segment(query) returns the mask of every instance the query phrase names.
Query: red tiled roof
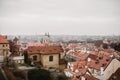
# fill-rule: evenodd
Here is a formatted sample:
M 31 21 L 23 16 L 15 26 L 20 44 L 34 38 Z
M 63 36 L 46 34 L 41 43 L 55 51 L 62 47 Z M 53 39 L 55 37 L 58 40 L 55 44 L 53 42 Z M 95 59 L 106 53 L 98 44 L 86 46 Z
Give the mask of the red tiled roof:
M 30 46 L 32 47 L 28 47 L 26 51 L 28 52 L 28 54 L 40 53 L 40 50 L 43 48 L 39 46 Z
M 5 36 L 0 35 L 0 43 L 8 43 L 7 37 Z
M 85 80 L 100 80 L 96 78 L 91 75 L 86 74 L 79 77 L 80 78 L 74 77 L 70 80 L 82 80 L 82 76 L 84 76 Z
M 28 43 L 27 45 L 28 47 L 35 46 L 46 46 L 44 44 L 40 43 Z
M 112 53 L 114 52 L 114 49 L 104 49 L 105 52 Z
M 90 53 L 88 57 L 94 60 L 98 59 L 97 58 L 97 55 L 91 54 Z
M 88 64 L 89 67 L 92 68 L 99 70 L 101 70 L 99 69 L 103 66 L 105 70 L 108 65 L 112 60 L 112 58 L 108 58 L 108 56 L 103 56 L 102 58 L 100 57 L 97 58 L 97 60 L 91 60 Z
M 43 47 L 40 51 L 41 54 L 52 54 L 50 53 L 55 54 L 57 53 L 57 54 L 61 52 L 63 52 L 63 50 L 62 46 L 58 45 L 59 46 L 56 45 L 54 46 L 47 46 Z
M 73 56 L 79 60 L 84 60 L 89 56 L 87 55 L 90 55 L 85 52 L 80 52 L 82 51 L 75 52 L 71 51 L 70 53 L 69 51 L 69 55 Z
M 74 75 L 75 76 L 79 76 L 84 75 L 87 71 L 87 69 L 85 67 L 87 63 L 86 61 L 80 61 L 76 62 L 70 62 L 70 64 L 74 65 L 72 66 L 73 70 L 73 71 L 69 68 L 65 69 L 65 71 L 67 71 Z M 75 70 L 78 70 L 78 72 L 75 72 Z
M 32 47 L 28 47 L 27 50 L 28 53 L 31 54 L 36 53 L 43 54 L 47 55 L 45 54 L 57 54 L 61 52 L 63 52 L 63 50 L 61 46 L 30 46 Z

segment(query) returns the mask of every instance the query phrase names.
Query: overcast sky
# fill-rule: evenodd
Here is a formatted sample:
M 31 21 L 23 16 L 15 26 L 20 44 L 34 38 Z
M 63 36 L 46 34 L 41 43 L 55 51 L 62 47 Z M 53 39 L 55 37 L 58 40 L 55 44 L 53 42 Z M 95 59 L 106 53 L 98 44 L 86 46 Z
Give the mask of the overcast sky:
M 48 32 L 51 34 L 57 35 L 61 34 L 70 35 L 120 35 L 120 0 L 0 0 L 0 34 L 14 34 L 12 35 L 21 34 L 45 34 L 43 33 Z

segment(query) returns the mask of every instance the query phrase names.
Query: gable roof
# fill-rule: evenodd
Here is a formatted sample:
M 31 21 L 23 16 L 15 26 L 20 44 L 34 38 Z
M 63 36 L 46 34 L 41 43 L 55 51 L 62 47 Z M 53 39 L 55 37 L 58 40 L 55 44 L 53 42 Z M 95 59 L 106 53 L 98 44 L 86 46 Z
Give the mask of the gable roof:
M 53 45 L 55 46 L 44 46 L 40 51 L 41 54 L 55 54 L 58 53 L 56 54 L 63 52 L 63 50 L 62 46 L 58 45 Z
M 29 47 L 25 50 L 30 54 L 40 53 L 40 50 L 43 48 L 39 46 L 32 46 L 30 47 Z
M 113 59 L 108 57 L 109 56 L 102 56 L 104 57 L 99 57 L 95 60 L 91 60 L 88 64 L 89 67 L 92 68 L 97 69 L 95 70 L 100 70 L 101 67 L 104 67 L 104 71 L 106 68 Z

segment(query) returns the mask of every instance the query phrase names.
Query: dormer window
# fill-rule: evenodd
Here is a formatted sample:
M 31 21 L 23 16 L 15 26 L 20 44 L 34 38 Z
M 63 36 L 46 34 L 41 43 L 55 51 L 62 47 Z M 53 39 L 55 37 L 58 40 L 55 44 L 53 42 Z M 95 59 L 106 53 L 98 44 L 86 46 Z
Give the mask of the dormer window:
M 110 59 L 106 59 L 107 63 L 109 60 Z
M 106 66 L 104 65 L 106 64 L 102 64 L 102 67 Z
M 100 62 L 96 61 L 95 64 L 98 64 Z
M 99 57 L 100 61 L 103 57 Z

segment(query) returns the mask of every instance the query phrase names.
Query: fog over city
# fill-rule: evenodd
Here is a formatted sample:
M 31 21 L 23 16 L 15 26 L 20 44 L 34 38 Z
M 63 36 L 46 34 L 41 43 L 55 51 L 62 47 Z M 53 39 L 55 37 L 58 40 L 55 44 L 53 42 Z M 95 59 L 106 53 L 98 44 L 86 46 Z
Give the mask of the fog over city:
M 13 35 L 17 35 L 17 34 L 21 35 L 25 34 L 26 35 L 30 35 L 43 34 L 46 32 L 48 32 L 53 35 L 120 35 L 120 4 L 120 0 L 0 0 L 0 34 Z

